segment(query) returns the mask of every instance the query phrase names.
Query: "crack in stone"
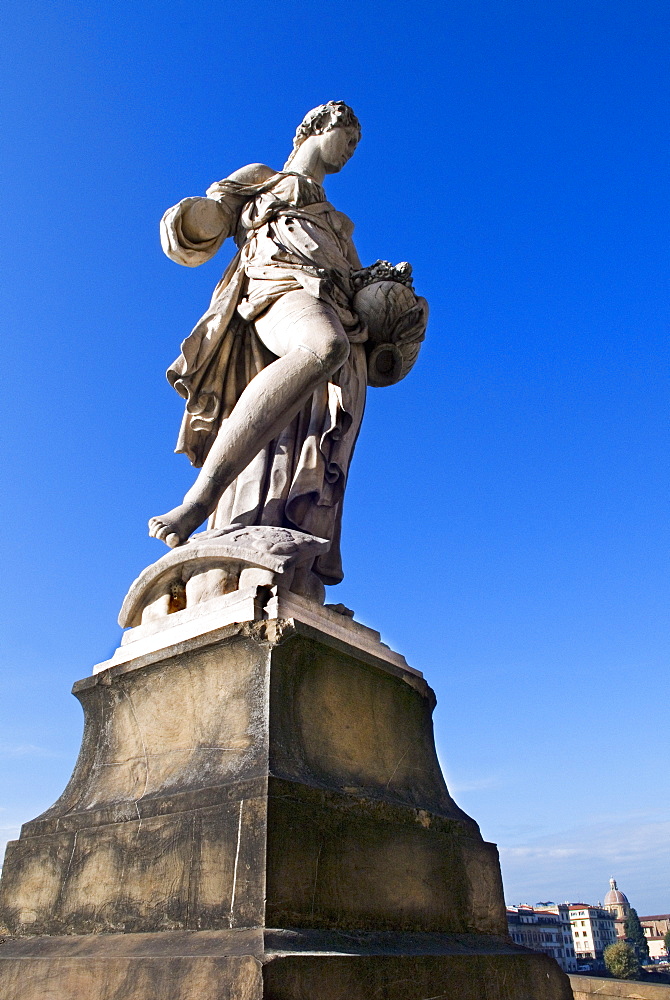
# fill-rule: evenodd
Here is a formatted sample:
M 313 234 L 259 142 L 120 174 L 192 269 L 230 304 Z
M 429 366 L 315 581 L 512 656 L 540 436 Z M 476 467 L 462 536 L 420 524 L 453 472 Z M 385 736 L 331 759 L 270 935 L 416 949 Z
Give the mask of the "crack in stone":
M 320 858 L 323 846 L 323 841 L 319 844 L 319 849 L 317 855 L 315 867 L 314 881 L 312 897 L 311 911 L 311 915 L 313 918 L 315 907 L 315 901 L 318 878 L 318 874 Z
M 141 794 L 135 799 L 134 803 L 138 818 L 139 824 L 135 839 L 139 836 L 142 826 L 142 817 L 138 802 L 143 798 L 147 791 L 149 780 L 149 764 L 148 759 L 149 757 L 141 728 L 137 716 L 132 699 L 126 690 L 122 689 L 123 694 L 128 700 L 142 746 L 143 758 L 137 757 L 130 759 L 143 759 L 145 766 L 145 779 L 144 788 Z
M 240 752 L 242 748 L 238 747 L 208 747 L 196 746 L 194 747 L 181 747 L 154 753 L 150 753 L 146 752 L 141 755 L 131 756 L 122 761 L 112 762 L 106 762 L 99 766 L 122 766 L 134 760 L 147 760 L 153 757 L 158 757 L 168 755 L 172 753 L 192 752 L 201 750 L 206 751 Z M 141 797 L 142 798 L 146 791 L 146 787 Z
M 64 887 L 67 882 L 72 865 L 74 856 L 76 850 L 77 836 L 77 831 L 75 831 L 73 840 L 73 844 L 71 854 L 69 859 L 67 868 L 64 876 L 63 883 Z
M 393 779 L 401 764 L 409 752 L 410 747 L 407 748 L 398 761 L 391 775 L 386 784 L 386 789 L 388 789 Z M 428 1000 L 432 1000 L 432 998 L 428 998 Z
M 237 840 L 234 867 L 229 920 L 229 924 L 231 928 L 233 927 L 234 915 L 234 908 L 236 892 L 237 876 L 241 841 L 242 819 L 243 806 L 245 799 L 240 799 Z

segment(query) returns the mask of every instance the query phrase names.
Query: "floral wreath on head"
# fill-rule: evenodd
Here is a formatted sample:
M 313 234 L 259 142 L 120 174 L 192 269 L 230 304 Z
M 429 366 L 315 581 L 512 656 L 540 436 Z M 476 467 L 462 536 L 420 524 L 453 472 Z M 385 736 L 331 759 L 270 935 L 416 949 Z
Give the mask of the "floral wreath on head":
M 359 141 L 361 134 L 361 125 L 352 108 L 342 101 L 330 101 L 311 110 L 305 115 L 296 132 L 293 142 L 293 149 L 287 162 L 289 164 L 304 141 L 311 136 L 323 134 L 336 128 L 352 128 L 357 130 Z

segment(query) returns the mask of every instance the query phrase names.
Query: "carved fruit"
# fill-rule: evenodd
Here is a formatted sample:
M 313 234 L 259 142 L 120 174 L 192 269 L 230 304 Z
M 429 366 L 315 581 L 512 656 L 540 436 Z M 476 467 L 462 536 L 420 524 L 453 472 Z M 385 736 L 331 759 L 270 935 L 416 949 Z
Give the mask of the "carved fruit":
M 416 305 L 417 299 L 412 289 L 399 282 L 385 280 L 370 283 L 356 293 L 353 302 L 354 309 L 368 329 L 369 342 L 374 345 L 395 340 L 390 334 L 399 318 Z
M 385 280 L 373 282 L 358 291 L 354 297 L 353 304 L 355 310 L 368 329 L 368 340 L 366 347 L 368 358 L 368 385 L 376 387 L 392 385 L 404 378 L 416 361 L 425 334 L 428 312 L 426 300 L 416 296 L 411 288 L 399 282 Z

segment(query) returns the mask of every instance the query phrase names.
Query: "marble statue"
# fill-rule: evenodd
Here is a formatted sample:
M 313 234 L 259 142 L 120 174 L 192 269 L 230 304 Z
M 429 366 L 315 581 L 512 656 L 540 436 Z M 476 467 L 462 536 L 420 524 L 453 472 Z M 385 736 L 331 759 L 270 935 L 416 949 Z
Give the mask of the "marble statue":
M 230 236 L 239 248 L 214 292 L 209 308 L 182 345 L 181 355 L 167 371 L 168 381 L 187 402 L 176 451 L 185 453 L 200 473 L 178 507 L 150 519 L 148 532 L 174 549 L 185 544 L 208 517 L 208 530 L 195 536 L 199 543 L 239 531 L 247 541 L 254 535 L 256 546 L 286 545 L 286 530 L 292 532 L 291 543 L 300 546 L 303 538 L 312 539 L 307 558 L 295 560 L 290 587 L 296 593 L 323 602 L 323 584 L 336 584 L 343 578 L 339 540 L 345 482 L 364 410 L 367 385 L 386 386 L 401 380 L 412 367 L 424 336 L 428 312 L 425 300 L 414 295 L 410 264 L 392 265 L 383 260 L 362 268 L 352 240 L 353 223 L 328 202 L 322 185 L 326 174 L 338 172 L 354 153 L 362 131 L 353 110 L 342 102 L 329 102 L 310 111 L 297 129 L 290 158 L 280 172 L 258 163 L 243 167 L 208 189 L 205 197 L 188 197 L 167 211 L 161 222 L 161 246 L 172 260 L 193 268 L 211 259 Z M 234 585 L 228 580 L 213 583 L 225 591 Z M 285 533 L 273 542 L 273 533 L 262 529 L 282 529 Z M 209 583 L 198 599 L 213 596 Z M 315 554 L 313 538 L 325 542 Z
M 327 202 L 321 182 L 346 164 L 361 136 L 358 120 L 343 102 L 331 102 L 309 112 L 296 132 L 293 153 L 281 172 L 254 163 L 168 211 L 162 222 L 163 245 L 170 258 L 191 267 L 207 261 L 231 235 L 239 249 L 167 377 L 187 403 L 178 446 L 201 471 L 179 506 L 150 520 L 150 532 L 169 548 L 131 584 L 118 619 L 125 631 L 115 652 L 72 688 L 86 713 L 82 748 L 72 777 L 60 798 L 7 845 L 0 882 L 0 1000 L 271 1000 L 382 1000 L 483 1000 L 573 1000 L 571 984 L 554 959 L 515 944 L 509 936 L 497 850 L 449 794 L 436 753 L 432 719 L 436 696 L 420 672 L 342 605 L 324 605 L 325 585 L 342 579 L 339 539 L 345 481 L 363 414 L 367 386 L 388 386 L 405 377 L 416 360 L 427 321 L 427 303 L 413 293 L 410 265 L 380 261 L 362 268 L 351 239 L 353 224 Z

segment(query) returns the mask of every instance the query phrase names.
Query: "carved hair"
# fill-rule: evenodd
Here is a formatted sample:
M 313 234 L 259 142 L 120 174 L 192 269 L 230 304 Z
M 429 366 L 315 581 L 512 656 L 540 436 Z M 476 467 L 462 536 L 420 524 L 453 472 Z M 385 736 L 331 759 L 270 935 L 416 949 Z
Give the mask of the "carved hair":
M 285 165 L 285 170 L 290 164 L 303 142 L 310 136 L 323 134 L 336 128 L 352 128 L 357 130 L 359 139 L 361 134 L 361 128 L 360 123 L 352 109 L 345 103 L 341 101 L 330 101 L 311 110 L 304 117 L 296 132 L 293 142 L 293 149 Z

